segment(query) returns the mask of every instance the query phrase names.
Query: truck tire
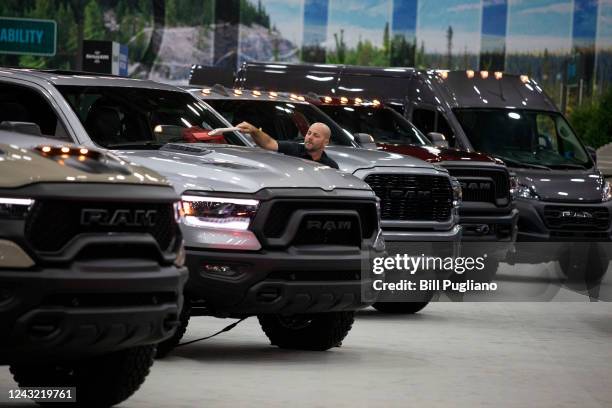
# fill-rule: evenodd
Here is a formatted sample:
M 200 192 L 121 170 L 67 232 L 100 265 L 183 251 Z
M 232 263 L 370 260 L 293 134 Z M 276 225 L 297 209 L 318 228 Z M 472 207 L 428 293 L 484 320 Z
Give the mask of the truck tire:
M 350 330 L 354 321 L 354 312 L 330 312 L 317 314 L 284 316 L 273 314 L 259 315 L 258 319 L 264 332 L 272 344 L 280 348 L 319 351 L 324 351 L 336 346 L 339 346 Z
M 191 314 L 191 306 L 189 301 L 186 296 L 184 302 L 179 318 L 180 323 L 173 335 L 169 338 L 157 344 L 157 349 L 156 358 L 160 359 L 166 357 L 179 343 L 182 338 L 186 332 L 189 322 Z
M 375 309 L 382 313 L 397 314 L 414 314 L 420 311 L 427 306 L 430 302 L 434 294 L 434 291 L 428 291 L 423 294 L 422 301 L 396 302 L 377 302 L 372 305 Z
M 10 370 L 17 384 L 21 387 L 76 387 L 76 404 L 66 404 L 70 406 L 100 408 L 113 406 L 125 400 L 135 393 L 144 381 L 154 361 L 155 345 L 146 345 L 132 348 L 68 363 L 46 364 L 14 364 L 10 366 Z M 57 405 L 57 403 L 38 403 L 42 405 Z

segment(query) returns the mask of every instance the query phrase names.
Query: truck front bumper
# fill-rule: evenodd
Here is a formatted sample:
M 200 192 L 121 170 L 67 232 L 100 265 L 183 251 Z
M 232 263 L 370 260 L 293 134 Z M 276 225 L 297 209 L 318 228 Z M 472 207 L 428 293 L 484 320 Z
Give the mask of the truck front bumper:
M 374 256 L 383 256 L 384 252 L 375 252 L 369 249 L 349 249 L 345 247 L 310 246 L 306 247 L 290 247 L 284 250 L 264 250 L 253 252 L 206 250 L 198 248 L 187 248 L 187 264 L 190 271 L 190 277 L 185 290 L 191 299 L 202 301 L 206 308 L 200 314 L 210 314 L 222 317 L 252 315 L 270 313 L 291 314 L 357 310 L 373 303 L 375 299 L 363 299 L 362 288 L 372 286 L 367 276 L 362 276 L 362 271 L 369 267 L 369 259 Z M 198 314 L 196 306 L 193 314 Z
M 182 291 L 188 275 L 186 268 L 159 265 L 150 261 L 123 262 L 120 266 L 116 262 L 104 261 L 75 262 L 68 268 L 47 268 L 40 270 L 0 270 L 0 363 L 36 358 L 42 359 L 61 356 L 76 357 L 80 355 L 105 353 L 136 346 L 157 343 L 171 336 L 178 324 L 178 315 L 183 302 Z

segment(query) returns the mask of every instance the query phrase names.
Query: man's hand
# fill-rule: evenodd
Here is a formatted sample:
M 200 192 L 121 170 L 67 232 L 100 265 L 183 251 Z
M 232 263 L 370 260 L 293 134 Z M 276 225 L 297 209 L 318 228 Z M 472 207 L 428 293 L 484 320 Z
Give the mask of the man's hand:
M 237 125 L 236 127 L 243 133 L 251 134 L 252 135 L 260 130 L 253 125 L 245 121 Z
M 278 151 L 278 144 L 276 140 L 260 129 L 251 124 L 247 122 L 242 122 L 236 126 L 242 133 L 250 134 L 254 142 L 259 146 L 267 150 Z

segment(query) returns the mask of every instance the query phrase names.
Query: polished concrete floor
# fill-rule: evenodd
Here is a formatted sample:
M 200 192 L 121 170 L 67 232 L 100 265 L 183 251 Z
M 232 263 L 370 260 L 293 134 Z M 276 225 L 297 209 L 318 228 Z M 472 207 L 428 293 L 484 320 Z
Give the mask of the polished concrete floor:
M 431 304 L 419 314 L 411 316 L 382 315 L 371 309 L 361 312 L 343 346 L 326 352 L 300 352 L 280 350 L 270 346 L 254 318 L 248 319 L 231 331 L 213 339 L 179 348 L 172 356 L 156 363 L 143 387 L 121 407 L 309 407 L 314 406 L 401 407 L 412 406 L 435 407 L 612 407 L 612 302 L 589 302 L 587 298 L 561 288 L 554 302 L 485 302 L 463 303 L 439 302 Z M 185 340 L 201 337 L 220 329 L 232 321 L 207 318 L 194 318 Z M 6 367 L 0 367 L 0 406 L 6 403 L 7 390 L 14 384 Z

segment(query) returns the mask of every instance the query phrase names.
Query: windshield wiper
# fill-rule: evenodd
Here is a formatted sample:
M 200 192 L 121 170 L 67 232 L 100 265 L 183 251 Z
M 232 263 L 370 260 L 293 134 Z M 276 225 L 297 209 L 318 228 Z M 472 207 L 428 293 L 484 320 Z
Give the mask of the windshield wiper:
M 577 164 L 560 164 L 556 165 L 551 165 L 551 168 L 556 169 L 587 169 L 587 167 L 583 165 Z
M 502 156 L 498 156 L 500 159 L 504 161 L 507 165 L 516 167 L 520 167 L 538 169 L 547 170 L 551 170 L 551 168 L 544 165 L 533 164 L 529 163 L 522 162 L 506 158 Z

